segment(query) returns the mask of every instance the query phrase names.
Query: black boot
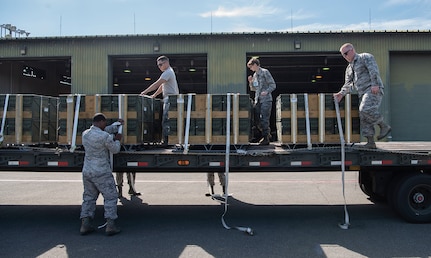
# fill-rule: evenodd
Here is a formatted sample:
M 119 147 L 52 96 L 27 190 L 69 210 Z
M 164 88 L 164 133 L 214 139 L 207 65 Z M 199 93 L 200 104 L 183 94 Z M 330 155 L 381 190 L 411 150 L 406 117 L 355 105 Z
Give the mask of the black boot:
M 128 193 L 130 195 L 135 196 L 139 196 L 142 194 L 140 192 L 136 192 L 132 187 L 130 187 Z
M 269 145 L 270 143 L 270 141 L 269 136 L 265 136 L 259 143 L 259 145 Z
M 121 186 L 117 186 L 118 188 L 118 198 L 122 198 L 123 197 L 122 194 L 122 187 Z
M 111 236 L 117 234 L 121 232 L 121 229 L 115 225 L 115 221 L 111 219 L 107 219 L 107 222 L 105 232 L 107 236 Z
M 86 218 L 82 218 L 81 226 L 80 230 L 80 234 L 82 235 L 86 235 L 90 233 L 95 231 L 95 229 L 93 225 L 91 223 L 91 218 L 89 217 L 84 217 Z

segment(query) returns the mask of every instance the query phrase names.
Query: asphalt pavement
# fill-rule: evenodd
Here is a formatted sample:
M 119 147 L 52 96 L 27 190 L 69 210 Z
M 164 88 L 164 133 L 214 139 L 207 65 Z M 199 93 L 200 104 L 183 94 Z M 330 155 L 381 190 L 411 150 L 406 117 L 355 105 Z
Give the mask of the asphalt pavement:
M 79 234 L 80 221 L 79 216 L 82 193 L 81 173 L 71 172 L 42 173 L 38 172 L 0 172 L 0 257 L 223 257 L 419 257 L 431 257 L 430 236 L 431 224 L 410 224 L 401 219 L 390 207 L 383 203 L 373 203 L 362 192 L 357 182 L 357 172 L 347 172 L 345 178 L 345 195 L 344 199 L 340 172 L 262 173 L 230 173 L 228 191 L 231 195 L 226 205 L 205 195 L 208 191 L 205 173 L 137 173 L 136 189 L 143 194 L 136 197 L 127 195 L 127 184 L 122 191 L 125 198 L 119 199 L 117 224 L 123 229 L 119 235 L 107 237 L 101 229 L 85 237 Z M 99 197 L 95 222 L 98 226 L 103 224 L 103 198 Z M 349 229 L 341 229 L 338 224 L 346 222 L 345 206 L 350 224 Z M 235 227 L 251 228 L 254 234 L 250 235 L 235 229 Z M 222 192 L 216 175 L 216 193 Z M 222 219 L 229 229 L 223 227 Z

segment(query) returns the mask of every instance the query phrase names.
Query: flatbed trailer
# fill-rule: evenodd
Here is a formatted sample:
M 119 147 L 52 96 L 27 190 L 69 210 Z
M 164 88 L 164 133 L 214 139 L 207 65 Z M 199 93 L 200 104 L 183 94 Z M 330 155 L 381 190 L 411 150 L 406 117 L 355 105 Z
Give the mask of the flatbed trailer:
M 236 173 L 247 172 L 294 172 L 341 171 L 342 166 L 347 170 L 359 172 L 358 182 L 363 192 L 375 201 L 386 201 L 407 221 L 417 223 L 431 222 L 431 142 L 377 142 L 377 149 L 369 149 L 361 148 L 361 144 L 331 145 L 287 145 L 272 143 L 268 146 L 260 146 L 255 144 L 241 145 L 230 145 L 228 149 L 225 145 L 191 146 L 172 146 L 164 147 L 157 145 L 123 146 L 122 151 L 113 156 L 113 167 L 115 172 L 161 173 L 166 172 L 192 173 L 223 172 L 227 171 Z M 84 150 L 77 148 L 72 152 L 69 146 L 11 146 L 0 148 L 0 171 L 27 171 L 80 172 L 83 164 Z M 344 157 L 344 166 L 341 165 Z

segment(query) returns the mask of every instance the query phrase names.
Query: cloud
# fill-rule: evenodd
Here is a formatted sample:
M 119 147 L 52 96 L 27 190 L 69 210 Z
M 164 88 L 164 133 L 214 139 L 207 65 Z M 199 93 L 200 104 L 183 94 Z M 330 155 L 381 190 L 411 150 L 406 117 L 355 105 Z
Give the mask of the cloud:
M 389 0 L 384 3 L 385 6 L 391 6 L 404 5 L 409 4 L 407 5 L 424 4 L 431 4 L 431 0 Z
M 295 11 L 295 12 L 290 14 L 286 19 L 290 20 L 294 20 L 294 21 L 298 20 L 302 20 L 314 18 L 317 16 L 311 13 L 305 13 L 303 9 L 299 9 L 301 10 Z
M 296 26 L 292 28 L 288 28 L 278 31 L 283 32 L 327 32 L 350 31 L 405 31 L 407 30 L 412 31 L 416 31 L 420 30 L 425 31 L 431 30 L 430 23 L 431 25 L 431 20 L 416 18 L 411 19 L 404 19 L 396 20 L 380 21 L 370 22 L 372 23 L 364 22 L 352 24 L 348 24 L 330 23 L 326 24 L 320 23 L 313 23 Z M 260 29 L 256 29 L 256 31 L 261 31 Z
M 371 25 L 372 29 L 379 30 L 430 30 L 431 28 L 430 23 L 431 25 L 431 20 L 425 19 L 415 18 L 410 19 L 393 20 L 385 21 L 379 21 L 375 23 L 372 22 Z
M 253 5 L 242 7 L 231 8 L 220 6 L 216 10 L 203 13 L 199 15 L 204 18 L 213 17 L 220 17 L 218 18 L 227 17 L 233 18 L 240 17 L 251 17 L 249 16 L 257 17 L 261 17 L 274 14 L 278 12 L 277 8 L 272 8 L 274 7 L 267 6 L 264 4 L 254 5 L 253 3 Z

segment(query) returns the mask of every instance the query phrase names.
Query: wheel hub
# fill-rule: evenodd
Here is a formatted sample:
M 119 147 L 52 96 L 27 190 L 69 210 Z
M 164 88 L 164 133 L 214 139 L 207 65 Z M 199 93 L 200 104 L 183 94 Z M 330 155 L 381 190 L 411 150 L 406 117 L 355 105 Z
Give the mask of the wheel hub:
M 425 196 L 421 193 L 415 193 L 413 197 L 414 202 L 420 204 L 418 203 L 423 203 L 425 200 Z

